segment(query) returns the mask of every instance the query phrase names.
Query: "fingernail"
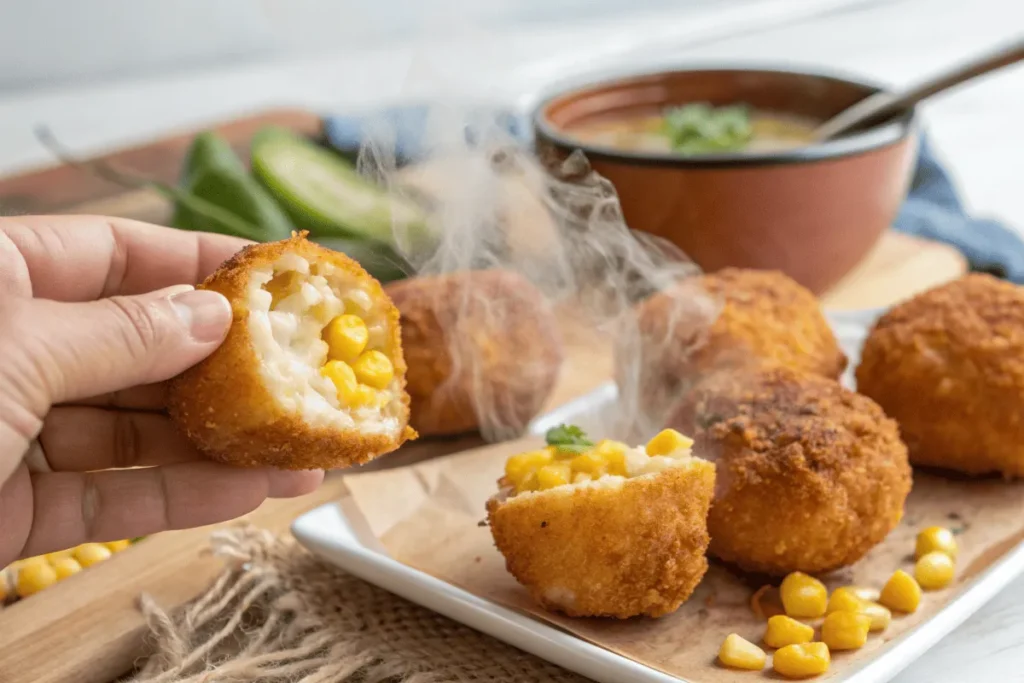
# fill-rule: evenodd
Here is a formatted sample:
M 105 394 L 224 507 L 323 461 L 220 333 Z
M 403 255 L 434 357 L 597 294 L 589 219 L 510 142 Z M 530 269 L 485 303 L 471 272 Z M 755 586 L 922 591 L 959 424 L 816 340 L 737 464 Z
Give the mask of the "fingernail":
M 219 341 L 224 338 L 230 325 L 232 315 L 230 305 L 226 299 L 219 293 L 207 290 L 192 290 L 170 296 L 170 301 L 176 313 L 189 330 L 191 336 L 195 341 L 203 343 Z

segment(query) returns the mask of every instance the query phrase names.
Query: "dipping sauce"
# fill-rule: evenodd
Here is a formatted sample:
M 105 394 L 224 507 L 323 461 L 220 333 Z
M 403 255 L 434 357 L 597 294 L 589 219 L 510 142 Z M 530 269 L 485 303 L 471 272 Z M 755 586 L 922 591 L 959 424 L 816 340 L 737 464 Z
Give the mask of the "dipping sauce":
M 744 105 L 735 105 L 716 108 L 704 103 L 696 103 L 670 109 L 661 114 L 642 114 L 575 124 L 567 129 L 568 133 L 582 142 L 628 151 L 675 153 L 685 156 L 720 153 L 779 151 L 804 146 L 813 142 L 813 132 L 818 122 L 813 119 L 787 114 L 756 110 Z

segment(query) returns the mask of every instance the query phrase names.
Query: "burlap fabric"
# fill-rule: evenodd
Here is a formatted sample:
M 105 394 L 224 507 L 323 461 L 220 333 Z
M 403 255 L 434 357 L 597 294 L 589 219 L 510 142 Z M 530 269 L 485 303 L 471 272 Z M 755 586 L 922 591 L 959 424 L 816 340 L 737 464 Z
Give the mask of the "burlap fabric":
M 169 615 L 145 595 L 140 603 L 150 625 L 152 653 L 141 668 L 127 680 L 142 683 L 243 683 L 258 681 L 271 683 L 398 682 L 408 683 L 544 681 L 582 683 L 586 680 L 395 596 L 343 572 L 312 555 L 291 540 L 279 539 L 264 531 L 247 527 L 218 532 L 213 537 L 213 551 L 229 559 L 230 565 L 207 592 L 179 614 Z

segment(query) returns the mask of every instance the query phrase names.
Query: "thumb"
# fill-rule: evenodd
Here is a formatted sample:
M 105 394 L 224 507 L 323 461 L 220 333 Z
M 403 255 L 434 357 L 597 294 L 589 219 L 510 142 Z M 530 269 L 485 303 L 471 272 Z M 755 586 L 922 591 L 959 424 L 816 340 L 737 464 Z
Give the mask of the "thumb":
M 194 365 L 214 351 L 225 338 L 232 319 L 231 305 L 220 293 L 178 286 L 136 296 L 121 296 L 85 303 L 65 303 L 34 299 L 28 325 L 33 331 L 33 345 L 27 350 L 33 356 L 50 404 L 81 399 L 135 386 L 167 380 Z

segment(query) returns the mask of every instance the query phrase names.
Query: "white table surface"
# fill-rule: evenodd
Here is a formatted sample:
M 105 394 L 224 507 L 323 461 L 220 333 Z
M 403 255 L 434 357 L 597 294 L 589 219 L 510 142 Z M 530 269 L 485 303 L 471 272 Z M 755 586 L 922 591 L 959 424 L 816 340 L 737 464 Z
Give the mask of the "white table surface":
M 569 29 L 540 28 L 508 35 L 483 35 L 452 22 L 441 23 L 434 40 L 373 51 L 339 52 L 288 62 L 271 62 L 173 77 L 33 93 L 0 100 L 0 174 L 48 165 L 52 159 L 34 138 L 33 127 L 47 123 L 64 143 L 81 152 L 95 152 L 139 142 L 168 132 L 280 105 L 298 105 L 326 112 L 422 97 L 524 101 L 559 78 L 603 67 L 621 68 L 652 62 L 745 61 L 826 66 L 894 85 L 906 84 L 945 64 L 1019 35 L 1024 29 L 1024 3 L 1020 0 L 764 0 L 752 7 L 725 6 L 709 13 L 638 17 L 604 24 L 581 23 Z M 980 214 L 996 216 L 1024 229 L 1024 67 L 1009 69 L 924 105 L 925 122 L 935 144 L 953 172 L 971 209 Z M 1022 578 L 897 678 L 900 683 L 1024 682 L 1024 582 Z

